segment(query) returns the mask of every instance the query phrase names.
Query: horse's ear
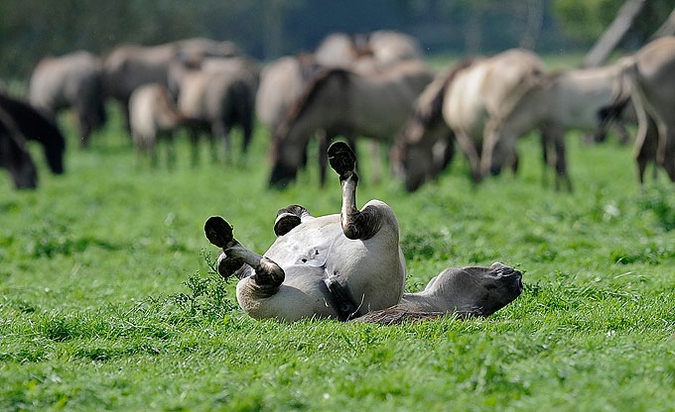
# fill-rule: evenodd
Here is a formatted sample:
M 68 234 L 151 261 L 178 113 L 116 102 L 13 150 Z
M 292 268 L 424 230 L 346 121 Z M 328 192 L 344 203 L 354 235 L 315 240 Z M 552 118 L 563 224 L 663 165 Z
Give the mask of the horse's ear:
M 207 239 L 216 247 L 223 248 L 234 239 L 231 225 L 229 225 L 221 216 L 212 216 L 205 223 L 204 229 Z

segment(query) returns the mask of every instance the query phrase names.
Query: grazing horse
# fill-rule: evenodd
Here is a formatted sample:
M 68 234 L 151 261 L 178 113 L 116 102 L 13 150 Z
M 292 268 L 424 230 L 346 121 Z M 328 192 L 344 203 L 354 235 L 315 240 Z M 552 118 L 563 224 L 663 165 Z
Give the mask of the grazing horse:
M 223 138 L 226 159 L 232 159 L 230 132 L 235 125 L 242 129 L 242 157 L 246 155 L 253 135 L 255 98 L 259 80 L 259 67 L 254 61 L 243 57 L 233 57 L 231 58 L 217 58 L 204 59 L 198 68 L 191 69 L 184 73 L 179 80 L 178 109 L 185 120 L 185 125 L 189 128 L 193 147 L 193 163 L 197 162 L 197 152 L 199 137 L 203 131 L 208 132 L 212 146 L 214 161 L 218 157 L 214 146 L 216 138 Z
M 140 166 L 142 158 L 145 154 L 149 154 L 151 158 L 151 163 L 153 167 L 158 164 L 157 143 L 160 138 L 167 141 L 167 166 L 171 170 L 175 163 L 175 155 L 173 145 L 173 133 L 183 121 L 182 115 L 177 111 L 169 97 L 168 89 L 163 85 L 156 83 L 140 85 L 132 94 L 129 103 L 131 133 L 133 142 L 137 152 L 138 165 Z
M 493 124 L 486 137 L 483 154 L 482 167 L 484 172 L 498 173 L 505 160 L 504 154 L 514 150 L 517 139 L 533 129 L 539 129 L 546 138 L 558 148 L 556 152 L 556 189 L 560 184 L 560 179 L 564 180 L 569 191 L 572 187 L 567 171 L 564 147 L 564 136 L 567 130 L 574 129 L 590 132 L 596 131 L 602 122 L 603 114 L 607 107 L 621 91 L 621 64 L 596 68 L 576 69 L 548 75 L 525 91 L 518 103 L 497 122 Z
M 27 148 L 26 140 L 12 116 L 1 104 L 0 107 L 0 167 L 8 170 L 13 180 L 16 189 L 33 189 L 37 188 L 38 177 L 36 167 Z
M 390 143 L 412 112 L 415 100 L 427 84 L 433 80 L 433 74 L 427 65 L 422 62 L 410 60 L 400 63 L 381 73 L 366 75 L 343 69 L 328 69 L 315 77 L 292 108 L 287 113 L 284 119 L 275 130 L 272 137 L 272 171 L 269 182 L 270 186 L 279 187 L 295 179 L 298 170 L 305 162 L 306 149 L 311 138 L 317 130 L 323 130 L 330 136 L 343 135 L 353 142 L 355 136 L 364 136 L 380 142 Z
M 448 158 L 439 163 L 434 149 L 439 139 L 449 140 L 448 146 L 455 140 L 469 161 L 472 178 L 476 184 L 482 180 L 483 174 L 480 167 L 482 148 L 485 131 L 516 103 L 528 85 L 535 82 L 545 71 L 544 63 L 539 57 L 528 51 L 513 48 L 489 58 L 478 57 L 459 62 L 429 85 L 418 101 L 414 113 L 397 139 L 392 156 L 398 170 L 405 172 L 406 188 L 411 191 L 417 189 L 427 177 L 434 178 L 442 169 Z M 504 153 L 511 157 L 516 165 L 515 151 Z
M 83 148 L 88 145 L 91 132 L 102 126 L 106 120 L 106 116 L 102 86 L 103 67 L 101 61 L 97 56 L 85 51 L 78 51 L 62 56 L 45 58 L 40 61 L 33 71 L 30 81 L 29 90 L 29 101 L 33 106 L 42 110 L 48 115 L 55 119 L 59 112 L 68 108 L 72 108 L 76 115 L 80 136 L 80 143 Z
M 42 145 L 44 154 L 48 165 L 52 173 L 56 174 L 60 174 L 64 173 L 64 163 L 65 139 L 58 127 L 54 122 L 43 115 L 37 110 L 27 103 L 2 93 L 0 93 L 0 107 L 4 109 L 13 119 L 17 128 L 21 133 L 25 139 L 37 141 Z
M 621 83 L 625 86 L 620 96 L 615 99 L 609 111 L 619 114 L 628 101 L 632 101 L 636 111 L 638 120 L 638 132 L 636 137 L 634 154 L 638 168 L 638 175 L 640 184 L 644 183 L 644 172 L 648 163 L 653 162 L 665 169 L 671 181 L 675 182 L 675 37 L 663 37 L 650 42 L 624 61 L 622 74 L 626 82 Z
M 240 279 L 236 288 L 237 299 L 241 308 L 254 319 L 274 318 L 290 322 L 305 318 L 334 318 L 344 321 L 362 317 L 364 321 L 387 323 L 399 322 L 404 319 L 430 318 L 450 313 L 466 316 L 488 316 L 514 300 L 522 291 L 521 273 L 500 263 L 487 267 L 448 268 L 432 280 L 422 292 L 404 293 L 406 266 L 399 242 L 399 229 L 396 216 L 387 203 L 372 199 L 359 210 L 356 204 L 356 191 L 358 176 L 355 170 L 356 156 L 345 142 L 335 142 L 328 150 L 330 165 L 338 173 L 342 191 L 342 206 L 339 214 L 314 217 L 302 206 L 293 205 L 279 211 L 274 226 L 277 239 L 263 256 L 248 250 L 233 237 L 232 227 L 221 217 L 210 217 L 205 224 L 205 234 L 211 243 L 221 249 L 217 265 L 218 272 L 225 278 L 234 275 Z

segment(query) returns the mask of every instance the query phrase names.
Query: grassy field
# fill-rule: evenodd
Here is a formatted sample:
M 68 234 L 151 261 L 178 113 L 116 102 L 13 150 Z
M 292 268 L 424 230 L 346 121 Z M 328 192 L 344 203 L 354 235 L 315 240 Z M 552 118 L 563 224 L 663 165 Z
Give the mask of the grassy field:
M 392 327 L 310 320 L 293 324 L 251 320 L 235 305 L 234 284 L 221 281 L 210 269 L 217 252 L 203 236 L 203 222 L 211 215 L 220 214 L 233 223 L 239 241 L 262 253 L 273 242 L 272 224 L 277 209 L 298 202 L 317 215 L 337 213 L 341 196 L 335 175 L 322 191 L 314 165 L 288 191 L 268 191 L 267 131 L 257 129 L 250 158 L 235 167 L 206 162 L 190 168 L 187 142 L 180 139 L 177 171 L 140 169 L 118 118 L 84 150 L 79 149 L 70 125 L 66 175 L 59 177 L 49 175 L 37 146 L 32 148 L 40 165 L 40 188 L 34 192 L 13 192 L 6 172 L 0 175 L 0 410 L 154 410 L 235 411 L 282 410 L 539 411 L 562 410 L 622 411 L 673 410 L 675 399 L 675 195 L 664 177 L 639 192 L 630 151 L 612 140 L 602 145 L 585 146 L 576 133 L 568 137 L 573 193 L 558 193 L 543 185 L 539 146 L 534 136 L 520 141 L 521 169 L 517 176 L 506 174 L 474 188 L 469 181 L 467 161 L 459 157 L 437 183 L 424 186 L 417 194 L 404 193 L 401 182 L 387 178 L 374 184 L 369 159 L 363 160 L 359 204 L 376 197 L 389 203 L 398 214 L 402 244 L 408 263 L 408 290 L 417 290 L 447 266 L 488 265 L 497 260 L 518 267 L 524 274 L 525 292 L 514 302 L 488 319 L 459 320 L 449 317 L 433 321 Z

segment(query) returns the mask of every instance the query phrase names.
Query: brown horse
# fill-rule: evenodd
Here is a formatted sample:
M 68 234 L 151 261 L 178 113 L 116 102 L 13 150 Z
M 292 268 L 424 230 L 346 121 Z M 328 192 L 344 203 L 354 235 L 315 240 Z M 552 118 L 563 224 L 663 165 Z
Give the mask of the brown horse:
M 26 139 L 21 132 L 12 115 L 0 104 L 0 168 L 7 169 L 13 180 L 15 189 L 33 189 L 37 188 L 38 177 L 36 167 L 27 148 Z
M 10 115 L 24 140 L 35 141 L 39 143 L 42 147 L 47 164 L 53 174 L 63 174 L 65 169 L 64 166 L 64 158 L 66 146 L 65 138 L 56 123 L 29 104 L 21 99 L 16 98 L 0 92 L 0 107 L 4 109 L 6 113 Z
M 311 138 L 317 130 L 323 130 L 330 136 L 342 135 L 347 137 L 362 136 L 389 144 L 412 112 L 415 100 L 424 87 L 433 80 L 433 74 L 426 64 L 418 61 L 406 61 L 398 64 L 385 72 L 367 75 L 341 69 L 327 69 L 310 83 L 294 106 L 289 110 L 281 124 L 275 129 L 272 139 L 272 157 L 273 165 L 269 185 L 279 187 L 295 179 L 298 169 L 304 164 L 306 149 Z

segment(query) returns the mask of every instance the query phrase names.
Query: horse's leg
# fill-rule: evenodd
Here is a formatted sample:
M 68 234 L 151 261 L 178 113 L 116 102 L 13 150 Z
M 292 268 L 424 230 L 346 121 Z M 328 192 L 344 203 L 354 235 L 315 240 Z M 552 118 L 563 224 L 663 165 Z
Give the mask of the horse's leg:
M 356 157 L 354 153 L 346 143 L 338 141 L 332 144 L 328 150 L 328 159 L 332 168 L 339 174 L 342 191 L 341 226 L 346 237 L 350 239 L 358 239 L 365 240 L 374 236 L 380 228 L 382 222 L 377 208 L 368 205 L 359 211 L 356 205 L 356 189 L 358 182 L 358 176 L 355 170 L 356 166 Z
M 270 259 L 255 253 L 245 248 L 233 237 L 232 228 L 222 217 L 214 216 L 207 220 L 204 227 L 205 235 L 212 244 L 222 249 L 218 262 L 218 272 L 225 278 L 237 273 L 245 264 L 251 267 L 254 272 L 251 276 L 257 293 L 259 297 L 269 297 L 277 292 L 286 277 L 283 269 Z
M 457 133 L 455 137 L 457 142 L 462 150 L 469 161 L 471 169 L 471 176 L 474 183 L 480 183 L 482 180 L 481 161 L 480 156 L 473 142 L 469 137 L 462 133 Z
M 291 230 L 303 222 L 313 218 L 307 209 L 299 205 L 291 205 L 278 211 L 274 226 L 274 231 L 277 236 L 282 236 L 286 234 Z
M 192 156 L 191 162 L 193 167 L 197 166 L 199 162 L 199 141 L 200 139 L 199 132 L 196 127 L 192 126 L 189 130 L 189 135 L 191 146 L 191 158 Z
M 319 145 L 318 160 L 319 165 L 320 181 L 320 187 L 324 187 L 326 180 L 327 156 L 327 150 L 331 139 L 328 135 L 328 132 L 324 130 L 318 130 L 316 133 L 316 137 L 318 141 Z
M 671 181 L 671 182 L 675 182 L 675 128 L 667 123 L 664 123 L 662 128 L 659 128 L 659 132 L 662 133 L 662 138 L 664 141 L 664 150 L 662 156 L 662 161 L 665 168 Z
M 573 190 L 571 180 L 567 172 L 566 153 L 564 141 L 564 132 L 557 134 L 552 143 L 555 145 L 556 160 L 555 164 L 556 176 L 556 190 L 560 190 L 560 180 L 564 181 L 568 192 L 572 192 Z
M 656 179 L 657 164 L 656 163 L 656 155 L 658 143 L 658 131 L 656 125 L 652 119 L 648 117 L 647 121 L 647 125 L 643 130 L 639 127 L 638 135 L 635 142 L 634 155 L 637 164 L 638 172 L 638 178 L 641 188 L 644 184 L 644 175 L 646 170 L 647 164 L 652 163 L 654 164 L 654 179 Z
M 213 122 L 211 126 L 211 130 L 212 136 L 214 142 L 219 138 L 222 138 L 224 147 L 224 155 L 225 163 L 230 163 L 232 156 L 231 142 L 230 135 L 230 128 L 223 119 L 218 119 Z M 212 144 L 212 151 L 214 163 L 216 163 L 218 159 L 217 150 L 215 144 Z
M 371 168 L 373 176 L 373 181 L 378 184 L 382 178 L 380 150 L 380 146 L 378 141 L 372 138 L 371 143 L 371 155 L 372 163 Z

